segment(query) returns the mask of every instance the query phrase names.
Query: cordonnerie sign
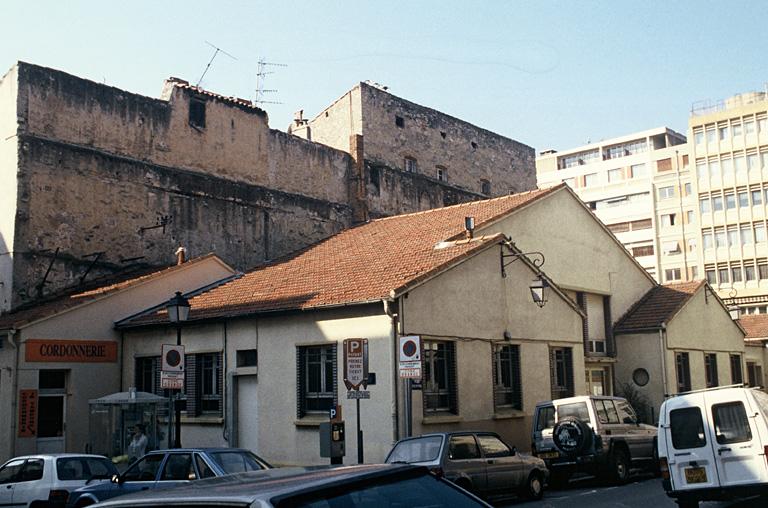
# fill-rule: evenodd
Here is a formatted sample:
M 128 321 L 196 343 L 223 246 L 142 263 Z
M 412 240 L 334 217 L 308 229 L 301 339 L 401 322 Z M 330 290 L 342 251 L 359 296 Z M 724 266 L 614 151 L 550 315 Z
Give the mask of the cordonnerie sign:
M 65 340 L 31 339 L 25 342 L 25 361 L 30 362 L 43 362 L 101 363 L 117 362 L 117 343 L 113 341 Z

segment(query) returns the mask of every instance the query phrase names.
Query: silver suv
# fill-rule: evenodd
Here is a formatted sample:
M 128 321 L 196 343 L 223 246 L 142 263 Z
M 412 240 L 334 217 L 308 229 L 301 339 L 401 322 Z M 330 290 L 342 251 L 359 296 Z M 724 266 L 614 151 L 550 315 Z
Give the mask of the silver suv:
M 655 427 L 639 423 L 634 411 L 626 399 L 618 397 L 596 396 L 579 396 L 537 403 L 534 416 L 532 452 L 545 461 L 550 473 L 550 486 L 564 486 L 572 474 L 579 472 L 587 473 L 618 483 L 627 482 L 631 465 L 643 465 L 655 469 L 658 463 L 656 448 L 657 431 Z

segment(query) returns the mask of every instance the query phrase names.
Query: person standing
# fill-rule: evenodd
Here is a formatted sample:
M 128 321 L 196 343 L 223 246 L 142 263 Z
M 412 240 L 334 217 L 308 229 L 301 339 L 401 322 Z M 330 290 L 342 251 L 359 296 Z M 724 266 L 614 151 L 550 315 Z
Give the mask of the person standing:
M 145 433 L 145 428 L 143 424 L 139 423 L 135 425 L 133 437 L 129 445 L 128 452 L 129 464 L 135 461 L 145 455 L 148 443 L 148 439 Z

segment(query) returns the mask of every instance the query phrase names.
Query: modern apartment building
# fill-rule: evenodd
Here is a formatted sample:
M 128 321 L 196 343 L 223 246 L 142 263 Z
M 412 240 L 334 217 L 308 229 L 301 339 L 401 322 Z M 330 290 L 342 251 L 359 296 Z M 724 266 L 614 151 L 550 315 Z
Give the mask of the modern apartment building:
M 700 269 L 710 283 L 727 302 L 739 305 L 743 314 L 766 313 L 768 306 L 768 242 L 766 236 L 766 202 L 768 198 L 768 92 L 762 91 L 737 95 L 723 101 L 694 104 L 689 121 L 689 151 L 695 166 L 694 190 L 698 198 L 697 214 L 700 220 Z
M 693 280 L 700 277 L 697 255 L 698 232 L 696 213 L 697 205 L 688 164 L 688 150 L 685 136 L 665 127 L 661 127 L 642 132 L 589 144 L 576 148 L 559 152 L 552 150 L 542 152 L 536 161 L 537 183 L 542 189 L 565 181 L 625 246 L 642 266 L 661 283 Z

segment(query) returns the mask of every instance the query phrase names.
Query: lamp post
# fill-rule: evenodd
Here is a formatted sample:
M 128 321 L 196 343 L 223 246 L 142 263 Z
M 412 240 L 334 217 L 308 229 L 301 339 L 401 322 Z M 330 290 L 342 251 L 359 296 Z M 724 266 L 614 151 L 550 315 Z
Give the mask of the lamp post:
M 177 333 L 177 345 L 181 346 L 181 323 L 188 319 L 190 307 L 189 301 L 185 298 L 180 291 L 177 291 L 174 297 L 171 298 L 166 306 L 170 322 L 175 324 Z M 179 397 L 180 390 L 173 405 L 174 405 L 175 420 L 174 445 L 175 448 L 181 448 L 181 441 L 180 437 L 181 431 L 181 412 L 180 407 L 177 402 Z

